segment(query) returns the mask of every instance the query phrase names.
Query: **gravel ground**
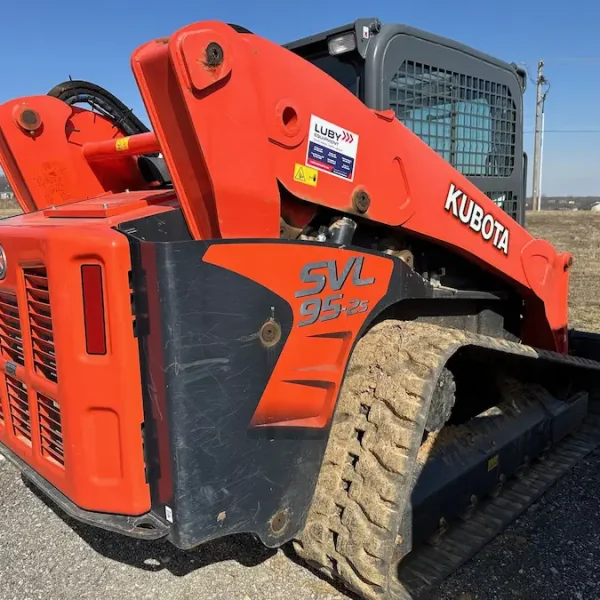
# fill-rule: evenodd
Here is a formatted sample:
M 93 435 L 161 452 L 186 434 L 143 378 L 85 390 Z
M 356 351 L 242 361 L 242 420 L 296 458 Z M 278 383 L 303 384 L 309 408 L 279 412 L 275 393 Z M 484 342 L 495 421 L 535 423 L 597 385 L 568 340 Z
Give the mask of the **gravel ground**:
M 18 471 L 0 455 L 0 600 L 282 600 L 335 600 L 346 598 L 335 589 L 289 559 L 283 553 L 271 551 L 249 537 L 224 538 L 188 553 L 179 551 L 166 542 L 140 542 L 75 522 L 52 508 L 24 483 Z
M 340 600 L 350 598 L 288 558 L 283 551 L 272 552 L 250 538 L 242 537 L 220 540 L 188 553 L 180 552 L 164 542 L 139 542 L 76 523 L 56 512 L 25 485 L 15 468 L 0 458 L 0 600 L 176 600 Z M 583 461 L 505 532 L 443 584 L 434 600 L 600 600 L 600 504 L 600 451 Z

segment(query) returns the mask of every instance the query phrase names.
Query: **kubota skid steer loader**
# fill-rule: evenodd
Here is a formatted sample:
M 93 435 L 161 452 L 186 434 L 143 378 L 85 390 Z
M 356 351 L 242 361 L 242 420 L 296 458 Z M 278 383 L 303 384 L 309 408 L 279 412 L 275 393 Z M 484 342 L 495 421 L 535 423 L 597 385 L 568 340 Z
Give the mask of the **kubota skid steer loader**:
M 164 537 L 185 550 L 224 535 L 250 531 L 272 548 L 292 541 L 300 557 L 368 599 L 418 598 L 464 562 L 600 441 L 596 401 L 600 366 L 597 337 L 567 330 L 568 278 L 572 260 L 523 228 L 522 80 L 518 70 L 467 48 L 408 28 L 365 21 L 282 48 L 240 27 L 214 22 L 196 23 L 135 50 L 131 65 L 152 124 L 151 132 L 102 89 L 77 82 L 56 87 L 50 95 L 19 98 L 0 105 L 0 159 L 24 213 L 0 223 L 0 449 L 65 512 L 93 525 L 144 539 Z

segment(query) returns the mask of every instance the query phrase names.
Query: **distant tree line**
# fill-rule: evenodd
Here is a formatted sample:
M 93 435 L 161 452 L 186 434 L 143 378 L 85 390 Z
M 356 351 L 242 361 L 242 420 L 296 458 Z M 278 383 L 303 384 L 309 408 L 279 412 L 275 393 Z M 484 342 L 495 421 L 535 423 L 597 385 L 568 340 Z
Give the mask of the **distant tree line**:
M 600 196 L 542 196 L 541 201 L 541 210 L 590 210 L 592 206 L 600 202 Z M 526 198 L 526 209 L 529 210 L 532 208 L 532 198 Z

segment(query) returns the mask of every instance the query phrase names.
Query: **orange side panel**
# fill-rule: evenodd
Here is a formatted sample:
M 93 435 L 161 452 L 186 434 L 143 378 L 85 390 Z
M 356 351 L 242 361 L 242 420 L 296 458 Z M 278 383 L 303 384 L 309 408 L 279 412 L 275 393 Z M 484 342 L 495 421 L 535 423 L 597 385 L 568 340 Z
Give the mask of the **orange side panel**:
M 82 509 L 134 515 L 146 512 L 150 509 L 149 489 L 145 481 L 142 436 L 143 411 L 138 347 L 133 330 L 129 277 L 130 251 L 127 239 L 100 220 L 69 220 L 49 219 L 38 213 L 14 218 L 1 227 L 2 246 L 7 256 L 8 274 L 0 284 L 0 422 L 0 440 Z M 81 272 L 82 264 L 101 265 L 107 336 L 106 355 L 87 355 L 86 348 Z
M 357 336 L 367 317 L 388 291 L 393 265 L 389 258 L 347 250 L 337 250 L 317 245 L 305 245 L 234 244 L 234 246 L 214 245 L 205 252 L 205 261 L 228 269 L 254 280 L 287 300 L 291 305 L 294 316 L 294 325 L 252 420 L 254 426 L 273 425 L 321 428 L 327 425 L 332 415 L 349 356 Z

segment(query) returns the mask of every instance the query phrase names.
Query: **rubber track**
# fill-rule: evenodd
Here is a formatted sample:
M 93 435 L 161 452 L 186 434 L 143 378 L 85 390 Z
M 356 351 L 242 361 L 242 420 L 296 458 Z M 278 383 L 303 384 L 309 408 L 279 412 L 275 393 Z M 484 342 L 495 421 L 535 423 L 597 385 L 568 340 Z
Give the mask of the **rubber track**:
M 403 560 L 397 573 L 405 589 L 407 599 L 422 598 L 434 589 L 491 541 L 582 459 L 600 445 L 600 416 L 590 415 L 580 430 L 556 446 L 546 458 L 533 464 L 522 476 L 508 481 L 498 496 L 481 504 L 466 521 L 454 524 L 442 537 L 439 544 L 432 546 L 425 545 Z
M 535 349 L 516 343 L 429 324 L 385 320 L 373 327 L 356 345 L 348 366 L 317 485 L 303 532 L 294 543 L 297 554 L 327 576 L 340 580 L 349 588 L 368 600 L 415 600 L 409 585 L 432 587 L 466 560 L 495 535 L 490 525 L 500 511 L 511 512 L 499 506 L 491 508 L 492 514 L 480 525 L 491 533 L 485 542 L 477 529 L 478 545 L 467 548 L 458 532 L 460 554 L 454 549 L 452 565 L 446 544 L 434 549 L 446 555 L 444 572 L 437 566 L 438 554 L 432 559 L 425 555 L 420 563 L 416 553 L 409 555 L 412 568 L 407 588 L 398 578 L 394 563 L 394 552 L 402 515 L 417 477 L 416 460 L 436 383 L 446 362 L 462 346 L 473 345 L 536 359 L 541 357 L 551 362 L 568 363 L 599 371 L 600 364 L 589 360 Z M 445 543 L 450 545 L 456 538 L 448 537 Z

